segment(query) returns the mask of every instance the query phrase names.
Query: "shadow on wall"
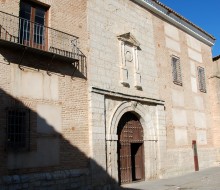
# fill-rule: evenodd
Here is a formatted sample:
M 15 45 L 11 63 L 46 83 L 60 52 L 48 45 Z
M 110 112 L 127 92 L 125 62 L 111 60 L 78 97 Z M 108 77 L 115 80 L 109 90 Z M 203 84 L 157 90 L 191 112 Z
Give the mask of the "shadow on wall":
M 1 43 L 0 52 L 5 59 L 8 64 L 13 63 L 18 65 L 21 69 L 26 67 L 31 68 L 34 70 L 42 70 L 47 71 L 49 75 L 51 74 L 55 74 L 60 76 L 61 77 L 67 76 L 83 78 L 86 79 L 86 75 L 87 69 L 86 60 L 81 61 L 81 58 L 79 58 L 79 62 L 72 59 L 64 56 L 60 56 L 52 53 L 51 52 L 43 51 L 31 48 L 28 48 L 24 46 L 11 46 L 7 44 Z M 40 56 L 40 61 L 39 59 Z
M 37 114 L 36 107 L 37 101 L 28 103 L 25 101 L 16 99 L 0 88 L 0 164 L 0 189 L 45 189 L 57 190 L 74 189 L 125 189 L 117 185 L 116 181 L 109 176 L 106 171 L 93 160 L 87 157 L 85 153 L 84 153 L 70 142 L 61 132 L 56 131 L 54 126 L 50 125 L 42 115 Z M 99 179 L 95 178 L 92 174 L 94 171 L 99 172 Z M 67 137 L 71 139 L 71 134 Z
M 58 189 L 102 189 L 102 187 L 109 189 L 125 189 L 118 186 L 116 181 L 110 177 L 104 169 L 98 165 L 95 161 L 90 159 L 86 155 L 64 138 L 62 134 L 55 131 L 53 126 L 50 126 L 45 119 L 40 116 L 34 111 L 20 101 L 14 98 L 1 89 L 0 90 L 0 100 L 1 104 L 0 109 L 1 136 L 0 157 L 1 167 L 0 171 L 1 175 L 0 185 L 0 189 L 6 189 L 10 187 L 17 189 L 36 189 L 41 188 L 57 190 Z M 46 122 L 49 127 L 50 133 L 53 135 L 39 133 L 40 128 L 39 124 L 44 125 Z M 103 176 L 99 179 L 94 179 L 91 175 L 91 169 L 93 168 Z M 68 156 L 70 158 L 64 158 Z M 76 165 L 72 163 L 77 163 Z

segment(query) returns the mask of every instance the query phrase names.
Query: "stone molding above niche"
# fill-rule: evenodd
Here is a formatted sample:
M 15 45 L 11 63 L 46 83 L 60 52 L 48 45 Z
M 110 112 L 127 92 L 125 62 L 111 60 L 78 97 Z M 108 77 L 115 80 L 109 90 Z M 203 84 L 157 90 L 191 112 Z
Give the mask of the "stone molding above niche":
M 129 32 L 130 33 L 127 33 L 120 35 L 117 37 L 120 43 L 120 82 L 123 86 L 128 87 L 132 86 L 133 85 L 136 89 L 141 90 L 142 90 L 141 81 L 141 74 L 140 67 L 138 59 L 138 51 L 141 51 L 140 44 L 133 35 Z M 129 66 L 128 68 L 128 65 L 130 62 L 133 68 L 132 70 Z

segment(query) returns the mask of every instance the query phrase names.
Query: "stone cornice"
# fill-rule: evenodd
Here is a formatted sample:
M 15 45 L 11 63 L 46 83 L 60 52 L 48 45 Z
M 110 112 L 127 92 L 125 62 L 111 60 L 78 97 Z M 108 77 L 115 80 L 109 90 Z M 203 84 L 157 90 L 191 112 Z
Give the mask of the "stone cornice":
M 137 101 L 144 102 L 157 105 L 164 105 L 165 103 L 165 101 L 163 100 L 150 98 L 142 96 L 132 95 L 119 92 L 108 90 L 103 89 L 96 87 L 91 87 L 90 91 L 94 93 L 103 94 L 101 95 L 106 95 L 114 97 L 125 98 L 123 99 L 133 100 Z

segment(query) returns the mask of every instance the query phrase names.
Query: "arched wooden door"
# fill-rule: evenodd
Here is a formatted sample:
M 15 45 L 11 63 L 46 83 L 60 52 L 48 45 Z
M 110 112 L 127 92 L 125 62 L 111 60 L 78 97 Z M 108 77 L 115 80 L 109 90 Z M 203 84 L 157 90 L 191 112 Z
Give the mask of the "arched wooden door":
M 135 115 L 129 112 L 123 115 L 119 123 L 118 130 L 118 138 L 119 136 L 118 145 L 118 154 L 119 161 L 118 159 L 119 173 L 119 180 L 120 184 L 130 183 L 134 181 L 143 180 L 144 180 L 144 150 L 143 145 L 144 147 L 143 138 L 143 129 L 139 120 Z

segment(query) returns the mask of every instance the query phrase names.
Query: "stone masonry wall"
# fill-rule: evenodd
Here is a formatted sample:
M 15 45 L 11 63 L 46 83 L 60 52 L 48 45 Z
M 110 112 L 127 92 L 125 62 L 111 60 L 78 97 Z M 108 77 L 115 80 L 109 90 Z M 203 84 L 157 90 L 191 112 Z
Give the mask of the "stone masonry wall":
M 197 141 L 200 166 L 202 168 L 213 166 L 216 160 L 216 149 L 213 148 L 211 110 L 209 99 L 210 95 L 210 88 L 207 81 L 210 73 L 211 55 L 211 48 L 198 40 L 154 15 L 149 11 L 131 1 L 120 0 L 112 2 L 106 1 L 91 0 L 88 5 L 89 43 L 91 50 L 89 56 L 89 88 L 94 87 L 114 94 L 134 96 L 136 98 L 145 97 L 165 101 L 166 125 L 166 148 L 164 145 L 164 152 L 167 148 L 167 157 L 163 156 L 164 160 L 160 176 L 166 175 L 176 175 L 194 170 L 193 157 L 184 163 L 179 161 L 187 155 L 192 155 L 192 139 Z M 135 75 L 135 66 L 131 56 L 127 54 L 123 57 L 123 51 L 121 51 L 121 43 L 118 36 L 129 33 L 140 43 L 140 48 L 137 52 L 141 73 L 141 90 L 134 87 L 133 83 L 135 79 L 131 79 L 131 74 Z M 103 107 L 103 97 L 99 99 L 99 104 L 95 103 L 98 99 L 91 93 L 90 116 L 91 126 L 91 139 L 99 137 L 104 138 L 97 131 L 98 124 L 94 121 L 99 113 L 103 123 L 100 129 L 104 133 L 103 129 L 105 122 Z M 183 86 L 179 86 L 173 83 L 172 78 L 171 56 L 173 55 L 180 58 L 183 82 Z M 200 66 L 205 68 L 207 92 L 203 93 L 198 90 L 198 84 L 197 67 Z M 105 160 L 99 156 L 104 149 L 104 145 L 100 145 L 100 149 L 96 148 L 95 153 L 93 150 L 93 157 L 102 163 L 105 168 Z M 128 84 L 124 85 L 121 82 L 127 74 L 128 80 Z M 210 150 L 209 156 L 201 156 L 206 150 Z M 125 60 L 126 68 L 124 68 L 122 57 Z M 126 51 L 129 53 L 131 47 L 127 47 Z
M 146 10 L 131 1 L 121 0 L 110 2 L 107 0 L 102 1 L 96 0 L 91 0 L 88 4 L 88 15 L 89 41 L 90 51 L 88 71 L 90 80 L 89 81 L 89 85 L 104 89 L 110 90 L 121 93 L 147 97 L 156 99 L 158 98 L 157 75 L 156 65 L 154 64 L 155 54 L 155 50 L 153 34 L 153 30 L 152 15 Z M 128 73 L 127 72 L 129 82 L 128 86 L 124 86 L 121 84 L 122 76 L 121 69 L 123 69 L 122 60 L 123 56 L 120 52 L 121 50 L 119 36 L 129 32 L 140 44 L 140 50 L 137 50 L 137 53 L 140 70 L 141 80 L 141 86 L 142 90 L 137 90 L 134 85 L 135 79 L 132 77 L 136 74 L 135 70 L 136 70 L 134 61 L 135 57 L 132 55 L 125 55 Z M 127 53 L 131 52 L 132 47 L 127 47 Z
M 5 176 L 1 178 L 1 181 L 0 186 L 1 190 L 7 190 L 11 189 L 15 190 L 20 189 L 24 190 L 45 189 L 57 190 L 70 189 L 90 189 L 89 174 L 88 170 L 63 170 L 61 171 L 50 172 L 44 173 L 37 173 L 26 175 L 28 174 L 19 175 Z
M 90 90 L 90 94 L 89 98 L 90 102 L 89 107 L 90 117 L 89 115 L 91 134 L 90 132 L 91 152 L 91 157 L 114 179 L 118 182 L 117 147 L 117 140 L 106 141 L 107 135 L 109 135 L 116 138 L 117 134 L 109 134 L 108 130 L 111 119 L 107 118 L 106 114 L 113 114 L 119 103 L 126 102 L 130 101 L 122 96 L 132 96 L 133 100 L 138 102 L 138 104 L 143 105 L 139 101 L 143 98 L 159 99 L 157 80 L 157 69 L 154 63 L 155 49 L 153 35 L 153 30 L 152 15 L 141 7 L 135 4 L 131 1 L 123 0 L 111 1 L 105 0 L 101 1 L 95 0 L 88 1 L 88 2 L 88 12 L 89 50 L 88 81 Z M 146 171 L 146 176 L 153 178 L 157 175 L 157 159 L 152 166 L 147 164 Z M 146 152 L 152 149 L 154 152 L 146 158 L 148 163 L 153 160 L 157 145 L 150 142 L 146 144 Z M 97 179 L 102 179 L 105 177 L 96 167 L 92 167 L 93 183 L 100 183 Z M 93 92 L 93 87 L 101 92 Z M 150 166 L 153 171 L 149 172 L 147 170 Z M 139 79 L 139 88 L 135 88 Z M 108 106 L 110 102 L 115 105 Z M 104 94 L 108 92 L 110 97 Z M 123 83 L 126 77 L 126 84 Z M 127 39 L 130 43 L 126 43 Z M 111 92 L 114 97 L 111 97 Z M 138 100 L 135 98 L 141 98 Z M 142 114 L 147 114 L 146 112 Z
M 219 71 L 219 60 L 220 59 L 216 60 L 212 63 L 212 69 L 209 81 L 211 92 L 212 92 L 210 97 L 212 104 L 212 110 L 213 128 L 213 142 L 215 147 L 218 148 L 217 157 L 218 164 L 220 161 L 220 148 L 219 150 L 220 144 L 220 138 L 219 133 L 220 135 L 220 130 L 219 126 L 220 120 L 219 116 L 220 112 L 220 108 L 219 104 L 220 102 L 220 83 L 219 76 L 220 78 Z
M 211 114 L 211 105 L 210 98 L 211 90 L 208 81 L 210 75 L 211 61 L 211 48 L 203 43 L 163 20 L 155 16 L 153 18 L 155 44 L 156 48 L 156 60 L 155 64 L 157 64 L 159 80 L 160 98 L 165 100 L 166 114 L 167 142 L 167 161 L 166 165 L 167 175 L 179 175 L 194 170 L 194 166 L 192 144 L 192 140 L 196 140 L 197 142 L 199 160 L 200 168 L 205 168 L 213 166 L 216 161 L 216 151 L 213 147 L 212 121 Z M 175 56 L 180 58 L 181 72 L 183 85 L 181 86 L 173 83 L 171 56 Z M 205 71 L 207 92 L 205 93 L 199 91 L 197 67 L 199 66 L 203 67 Z M 209 150 L 209 157 L 203 154 Z

